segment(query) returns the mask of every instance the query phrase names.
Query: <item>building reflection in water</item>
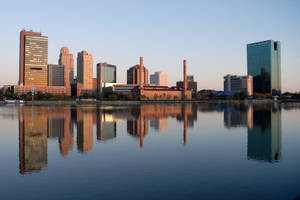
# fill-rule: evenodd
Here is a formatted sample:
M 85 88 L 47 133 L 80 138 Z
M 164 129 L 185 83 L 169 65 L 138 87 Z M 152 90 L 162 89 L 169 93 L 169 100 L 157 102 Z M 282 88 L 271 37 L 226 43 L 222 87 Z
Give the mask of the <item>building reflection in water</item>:
M 100 110 L 98 107 L 97 109 L 97 140 L 101 141 L 105 141 L 116 138 L 116 122 L 113 116 L 110 112 L 108 112 L 105 110 Z
M 197 118 L 197 106 L 190 104 L 171 104 L 163 105 L 157 104 L 155 105 L 146 105 L 132 106 L 120 108 L 108 107 L 80 106 L 72 106 L 68 105 L 56 106 L 20 106 L 18 111 L 19 117 L 19 148 L 20 172 L 21 174 L 34 172 L 38 172 L 47 166 L 47 138 L 51 139 L 58 140 L 61 156 L 67 156 L 74 146 L 74 127 L 76 124 L 77 136 L 77 148 L 79 152 L 86 153 L 92 150 L 94 145 L 93 136 L 94 132 L 93 127 L 96 126 L 96 138 L 100 141 L 105 141 L 115 139 L 117 135 L 117 121 L 127 119 L 127 130 L 128 134 L 138 139 L 140 147 L 143 147 L 145 138 L 149 131 L 149 125 L 155 129 L 161 131 L 167 128 L 168 122 L 168 118 L 171 117 L 183 123 L 183 143 L 187 144 L 187 127 L 193 127 L 194 122 Z
M 45 117 L 45 113 L 40 111 L 39 107 L 32 107 L 22 106 L 19 110 L 19 158 L 20 172 L 21 174 L 34 172 L 39 171 L 43 168 L 47 166 L 47 118 Z
M 248 159 L 252 159 L 265 161 L 273 163 L 273 162 L 277 162 L 281 160 L 281 108 L 270 105 L 258 105 L 253 107 L 253 122 L 254 126 L 252 128 L 248 128 Z
M 159 104 L 154 104 L 150 105 L 142 105 L 132 110 L 132 114 L 133 118 L 127 120 L 127 132 L 132 136 L 136 137 L 140 139 L 140 147 L 143 147 L 143 141 L 148 132 L 149 126 L 149 120 L 150 122 L 150 126 L 158 130 L 163 130 L 167 125 L 167 121 L 168 117 L 175 117 L 179 121 L 183 121 L 183 143 L 186 144 L 187 142 L 187 127 L 193 127 L 194 120 L 197 120 L 197 105 L 193 104 L 167 104 L 163 105 Z M 162 119 L 164 121 L 159 121 Z M 160 127 L 160 122 L 162 124 Z
M 234 105 L 225 105 L 224 112 L 224 126 L 228 128 L 241 127 L 247 127 L 247 156 L 249 160 L 259 160 L 272 163 L 277 162 L 281 160 L 281 108 L 279 104 L 256 104 L 252 105 L 236 104 Z
M 93 121 L 94 108 L 90 107 L 77 107 L 77 147 L 79 152 L 86 153 L 87 151 L 91 151 L 93 147 Z

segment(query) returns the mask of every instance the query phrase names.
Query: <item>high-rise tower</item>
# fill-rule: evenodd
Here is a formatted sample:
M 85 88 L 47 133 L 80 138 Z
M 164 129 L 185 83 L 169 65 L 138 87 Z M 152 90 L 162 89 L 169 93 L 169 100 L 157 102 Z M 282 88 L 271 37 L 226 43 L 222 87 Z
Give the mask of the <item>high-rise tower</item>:
M 20 46 L 19 69 L 19 85 L 30 85 L 47 86 L 47 74 L 48 52 L 48 36 L 43 36 L 39 33 L 30 31 L 22 30 L 20 33 Z
M 247 45 L 247 55 L 248 75 L 253 75 L 253 81 L 254 93 L 272 93 L 273 95 L 277 95 L 281 93 L 281 50 L 279 41 L 269 40 L 250 44 Z
M 78 53 L 77 60 L 77 82 L 81 84 L 82 84 L 82 89 L 92 90 L 93 88 L 93 56 L 85 51 L 82 51 Z
M 64 84 L 66 87 L 70 87 L 71 83 L 73 83 L 74 75 L 74 61 L 73 54 L 69 53 L 69 49 L 66 47 L 62 47 L 60 51 L 59 61 L 59 64 L 64 66 Z

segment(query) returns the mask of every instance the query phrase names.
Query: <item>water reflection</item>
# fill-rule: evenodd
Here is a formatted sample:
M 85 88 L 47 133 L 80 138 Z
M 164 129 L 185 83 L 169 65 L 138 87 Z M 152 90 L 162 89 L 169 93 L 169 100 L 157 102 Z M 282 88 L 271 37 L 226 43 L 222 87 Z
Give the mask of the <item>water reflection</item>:
M 53 106 L 20 106 L 18 110 L 19 114 L 19 148 L 20 174 L 36 172 L 47 166 L 47 139 L 58 140 L 60 152 L 62 156 L 68 156 L 74 145 L 74 133 L 76 132 L 77 151 L 84 154 L 93 150 L 93 145 L 101 145 L 94 142 L 94 137 L 100 142 L 105 142 L 113 140 L 117 138 L 117 123 L 126 120 L 126 129 L 129 136 L 137 139 L 137 144 L 141 149 L 144 145 L 144 141 L 152 128 L 157 132 L 168 130 L 168 119 L 172 118 L 182 124 L 182 139 L 185 146 L 188 142 L 188 128 L 193 127 L 198 118 L 198 112 L 224 112 L 224 126 L 230 129 L 232 128 L 243 127 L 247 128 L 247 158 L 250 160 L 257 160 L 269 162 L 276 162 L 281 160 L 281 106 L 274 104 L 261 104 L 255 105 L 249 104 L 223 104 L 202 103 L 198 104 L 166 104 L 144 105 L 136 105 L 120 107 L 100 106 L 75 106 L 71 105 Z
M 224 106 L 224 125 L 226 128 L 247 127 L 247 155 L 248 159 L 253 160 L 258 160 L 272 163 L 277 162 L 281 160 L 281 104 L 258 104 L 256 105 L 228 105 Z
M 263 105 L 254 107 L 253 112 L 253 121 L 254 125 L 252 128 L 248 128 L 248 159 L 252 159 L 265 161 L 270 162 L 277 162 L 281 160 L 281 109 L 277 107 L 273 107 L 270 105 Z

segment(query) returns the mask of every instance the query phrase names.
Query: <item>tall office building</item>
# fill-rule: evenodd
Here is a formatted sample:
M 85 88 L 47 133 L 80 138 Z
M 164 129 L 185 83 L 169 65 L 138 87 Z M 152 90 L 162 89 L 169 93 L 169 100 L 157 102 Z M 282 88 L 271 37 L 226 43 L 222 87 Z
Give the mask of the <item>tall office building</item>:
M 250 44 L 247 45 L 247 55 L 248 75 L 253 75 L 253 85 L 255 93 L 271 93 L 274 95 L 280 94 L 281 92 L 281 50 L 279 41 L 269 40 Z
M 248 95 L 253 95 L 253 77 L 251 76 L 241 76 L 231 75 L 229 74 L 224 77 L 224 91 L 229 92 L 229 91 L 238 92 L 244 92 Z
M 167 78 L 167 74 L 160 72 L 155 72 L 155 73 L 150 75 L 150 84 L 154 84 L 160 86 L 168 86 Z
M 86 52 L 87 51 L 82 51 L 78 53 L 77 60 L 77 83 L 83 84 L 81 86 L 82 89 L 92 90 L 93 88 L 93 58 L 91 54 Z
M 48 67 L 48 86 L 64 86 L 64 68 L 65 70 L 64 66 L 56 64 L 49 64 Z
M 109 64 L 105 63 L 98 63 L 97 66 L 97 88 L 99 92 L 103 92 L 102 91 L 103 84 L 108 83 L 116 83 L 117 78 L 116 75 L 116 66 L 114 65 Z
M 66 47 L 62 47 L 60 51 L 59 61 L 59 64 L 64 66 L 64 86 L 69 87 L 70 87 L 73 82 L 74 76 L 74 61 L 73 54 L 69 53 L 69 49 Z
M 127 84 L 139 84 L 140 82 L 140 65 L 136 65 L 132 67 L 127 70 Z M 149 83 L 148 78 L 148 69 L 144 66 L 143 65 L 142 75 L 143 73 L 142 77 L 142 81 L 144 84 L 148 84 Z
M 48 36 L 43 36 L 39 33 L 30 31 L 22 30 L 20 33 L 20 40 L 19 75 L 19 85 L 28 85 L 47 86 L 47 74 L 48 52 Z

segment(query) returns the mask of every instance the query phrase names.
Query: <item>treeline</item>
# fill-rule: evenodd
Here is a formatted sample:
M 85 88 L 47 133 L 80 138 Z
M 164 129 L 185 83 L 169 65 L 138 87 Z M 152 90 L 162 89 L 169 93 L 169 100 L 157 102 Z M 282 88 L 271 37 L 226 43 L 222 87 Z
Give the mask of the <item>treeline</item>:
M 10 88 L 3 92 L 3 90 L 0 90 L 0 100 L 20 100 L 31 101 L 32 99 L 37 100 L 68 100 L 72 99 L 71 97 L 63 94 L 58 94 L 54 95 L 49 93 L 44 93 L 40 92 L 34 93 L 33 97 L 31 92 L 20 94 L 14 93 Z

